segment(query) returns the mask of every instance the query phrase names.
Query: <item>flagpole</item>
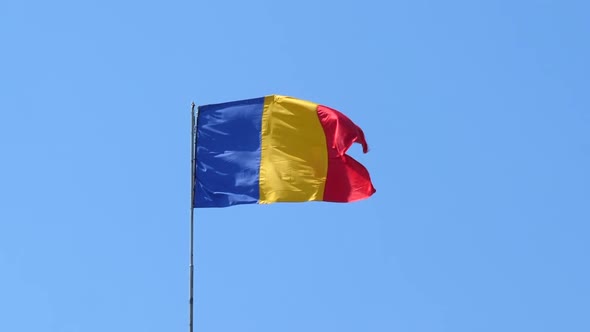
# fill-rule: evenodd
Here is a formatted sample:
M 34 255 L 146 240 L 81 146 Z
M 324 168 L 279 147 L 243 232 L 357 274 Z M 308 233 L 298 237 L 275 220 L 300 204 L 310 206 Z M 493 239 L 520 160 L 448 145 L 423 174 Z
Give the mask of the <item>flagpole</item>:
M 194 266 L 193 262 L 194 242 L 194 199 L 195 177 L 195 154 L 196 132 L 195 121 L 196 123 L 195 114 L 195 103 L 193 101 L 191 107 L 191 120 L 192 118 L 191 127 L 191 188 L 190 219 L 190 253 L 189 276 L 189 332 L 193 332 L 194 290 Z

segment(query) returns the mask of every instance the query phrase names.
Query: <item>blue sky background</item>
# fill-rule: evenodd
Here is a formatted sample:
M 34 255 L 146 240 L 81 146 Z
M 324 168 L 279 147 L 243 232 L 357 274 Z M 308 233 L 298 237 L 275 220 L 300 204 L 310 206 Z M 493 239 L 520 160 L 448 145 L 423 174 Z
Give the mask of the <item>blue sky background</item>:
M 188 261 L 190 161 L 190 101 L 205 104 L 283 93 L 340 109 L 364 129 L 372 151 L 364 156 L 358 146 L 350 152 L 369 169 L 378 192 L 372 199 L 352 204 L 307 203 L 196 210 L 196 331 L 376 331 L 455 332 L 590 331 L 590 99 L 589 3 L 582 1 L 319 1 L 313 0 L 279 1 L 21 1 L 0 2 L 0 331 L 94 332 L 115 331 L 188 331 Z

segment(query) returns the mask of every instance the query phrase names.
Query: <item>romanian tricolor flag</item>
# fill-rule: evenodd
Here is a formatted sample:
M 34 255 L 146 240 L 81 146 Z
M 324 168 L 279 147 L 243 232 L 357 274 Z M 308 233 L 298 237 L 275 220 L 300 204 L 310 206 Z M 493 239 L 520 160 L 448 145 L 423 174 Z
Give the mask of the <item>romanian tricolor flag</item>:
M 196 146 L 196 163 L 193 206 L 197 208 L 206 207 L 223 207 L 240 204 L 260 203 L 321 201 L 336 202 L 350 202 L 367 198 L 375 192 L 368 172 L 364 166 L 345 153 L 354 142 L 361 143 L 366 154 L 368 148 L 363 131 L 344 115 L 336 110 L 311 102 L 284 96 L 272 95 L 266 97 L 202 106 L 198 107 Z

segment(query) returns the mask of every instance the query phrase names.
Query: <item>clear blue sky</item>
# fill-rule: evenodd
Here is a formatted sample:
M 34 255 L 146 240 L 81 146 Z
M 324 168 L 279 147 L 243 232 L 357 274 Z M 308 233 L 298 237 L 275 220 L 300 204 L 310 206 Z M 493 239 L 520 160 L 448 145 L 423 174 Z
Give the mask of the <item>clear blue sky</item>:
M 22 332 L 188 331 L 188 266 L 190 146 L 190 101 L 206 104 L 280 93 L 314 101 L 339 109 L 364 129 L 372 151 L 364 156 L 358 146 L 350 152 L 369 169 L 378 192 L 371 199 L 353 204 L 312 203 L 238 206 L 224 209 L 196 210 L 196 331 L 286 332 L 363 331 L 455 332 L 590 331 L 590 42 L 589 4 L 585 1 L 318 1 L 314 0 L 280 1 L 24 1 L 0 2 L 0 331 Z

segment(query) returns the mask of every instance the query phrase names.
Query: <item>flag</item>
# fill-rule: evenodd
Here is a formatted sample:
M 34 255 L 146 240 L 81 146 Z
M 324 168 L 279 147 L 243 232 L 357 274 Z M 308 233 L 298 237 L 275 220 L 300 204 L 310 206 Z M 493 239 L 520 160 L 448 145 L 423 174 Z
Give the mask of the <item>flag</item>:
M 368 148 L 363 131 L 343 114 L 331 108 L 308 101 L 280 95 L 273 95 L 259 98 L 207 105 L 198 107 L 196 135 L 196 161 L 193 208 L 225 207 L 239 204 L 318 201 L 337 202 L 352 202 L 370 197 L 375 192 L 367 168 L 345 153 L 353 143 L 360 143 L 365 154 Z

